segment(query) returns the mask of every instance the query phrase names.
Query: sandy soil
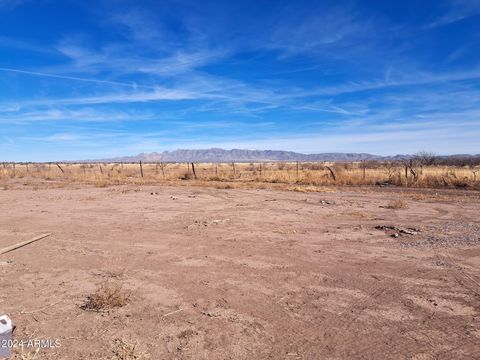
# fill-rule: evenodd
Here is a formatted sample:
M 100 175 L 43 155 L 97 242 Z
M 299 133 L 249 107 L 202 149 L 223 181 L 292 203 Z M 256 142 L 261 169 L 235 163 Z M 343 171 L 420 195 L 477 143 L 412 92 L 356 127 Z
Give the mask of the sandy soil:
M 393 190 L 338 190 L 334 192 L 316 193 L 183 187 L 118 187 L 109 188 L 13 189 L 0 191 L 0 248 L 48 232 L 53 233 L 50 237 L 0 256 L 0 312 L 8 314 L 16 324 L 15 339 L 61 339 L 61 348 L 40 349 L 37 359 L 122 359 L 119 349 L 123 344 L 136 344 L 136 356 L 154 359 L 480 359 L 480 206 L 479 193 L 426 191 L 409 192 Z M 124 307 L 102 312 L 84 311 L 81 307 L 88 295 L 105 280 L 120 283 L 131 293 L 130 302 Z M 393 230 L 377 230 L 378 224 L 421 230 L 415 236 Z M 391 199 L 404 198 L 409 208 L 393 210 L 385 207 Z

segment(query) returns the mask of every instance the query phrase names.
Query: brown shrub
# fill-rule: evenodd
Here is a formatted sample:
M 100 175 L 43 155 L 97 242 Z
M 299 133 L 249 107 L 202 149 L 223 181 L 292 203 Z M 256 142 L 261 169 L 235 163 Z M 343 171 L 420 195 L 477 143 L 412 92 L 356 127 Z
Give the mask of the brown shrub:
M 179 176 L 179 179 L 184 180 L 190 180 L 194 179 L 194 177 L 192 173 L 188 171 L 189 172 L 186 172 Z
M 123 289 L 122 285 L 115 283 L 103 282 L 97 287 L 96 291 L 88 296 L 85 302 L 81 307 L 84 310 L 97 311 L 102 311 L 125 306 L 130 300 L 130 293 Z
M 404 209 L 408 208 L 408 204 L 402 199 L 396 199 L 398 200 L 393 200 L 388 203 L 386 207 L 386 208 L 391 209 Z

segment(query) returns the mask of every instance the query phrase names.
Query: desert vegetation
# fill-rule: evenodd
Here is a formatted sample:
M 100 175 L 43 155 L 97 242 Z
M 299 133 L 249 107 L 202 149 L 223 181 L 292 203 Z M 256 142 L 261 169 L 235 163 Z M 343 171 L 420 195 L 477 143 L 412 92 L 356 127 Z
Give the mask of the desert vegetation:
M 130 295 L 128 291 L 124 290 L 121 284 L 106 281 L 98 285 L 94 293 L 87 296 L 86 301 L 81 306 L 82 310 L 99 311 L 103 311 L 125 306 L 129 301 Z
M 402 199 L 399 199 L 395 200 L 391 200 L 386 207 L 386 208 L 391 209 L 404 209 L 408 208 L 408 205 L 406 201 Z
M 344 163 L 297 162 L 228 163 L 20 163 L 4 163 L 0 165 L 0 182 L 6 188 L 11 179 L 22 179 L 26 182 L 36 180 L 58 182 L 71 182 L 89 184 L 101 187 L 110 185 L 135 184 L 174 183 L 180 181 L 194 181 L 198 184 L 213 182 L 231 183 L 222 187 L 234 186 L 242 183 L 251 185 L 272 183 L 311 186 L 359 186 L 366 185 L 432 188 L 457 188 L 480 189 L 480 158 L 463 158 L 445 159 L 422 153 L 404 160 L 390 161 L 368 161 Z

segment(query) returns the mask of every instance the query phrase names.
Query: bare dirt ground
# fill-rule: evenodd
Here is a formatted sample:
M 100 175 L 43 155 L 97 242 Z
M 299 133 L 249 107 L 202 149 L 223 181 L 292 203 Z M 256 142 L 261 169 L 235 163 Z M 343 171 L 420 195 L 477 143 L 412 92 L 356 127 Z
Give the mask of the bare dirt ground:
M 15 339 L 61 339 L 61 347 L 39 350 L 36 359 L 451 359 L 480 359 L 480 193 L 463 191 L 347 189 L 321 193 L 303 193 L 287 191 L 153 186 L 82 187 L 39 189 L 28 187 L 0 190 L 0 248 L 48 232 L 53 233 L 50 237 L 0 256 L 0 312 L 8 314 L 16 324 Z M 127 306 L 101 312 L 87 311 L 80 308 L 90 294 L 104 281 L 119 283 L 131 295 Z M 388 209 L 388 202 L 404 198 L 408 209 Z M 32 358 L 34 349 L 16 349 L 16 358 Z M 375 229 L 380 225 L 396 226 L 393 230 Z

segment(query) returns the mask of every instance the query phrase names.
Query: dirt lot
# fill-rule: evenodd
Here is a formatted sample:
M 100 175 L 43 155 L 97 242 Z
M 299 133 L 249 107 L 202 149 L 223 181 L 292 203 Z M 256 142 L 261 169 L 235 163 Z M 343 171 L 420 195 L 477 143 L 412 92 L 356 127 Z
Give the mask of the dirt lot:
M 480 359 L 480 195 L 475 192 L 454 191 L 346 190 L 312 193 L 260 190 L 138 186 L 130 187 L 37 189 L 28 187 L 0 190 L 0 248 L 48 232 L 53 233 L 50 237 L 0 256 L 0 313 L 7 313 L 16 324 L 15 339 L 61 339 L 61 347 L 39 350 L 36 359 L 454 359 Z M 129 303 L 123 307 L 98 312 L 81 309 L 89 294 L 105 281 L 121 285 L 129 295 Z M 390 209 L 387 205 L 395 199 L 403 199 L 407 208 Z M 32 358 L 33 349 L 16 350 L 16 358 Z M 380 225 L 395 226 L 396 229 L 375 229 Z

